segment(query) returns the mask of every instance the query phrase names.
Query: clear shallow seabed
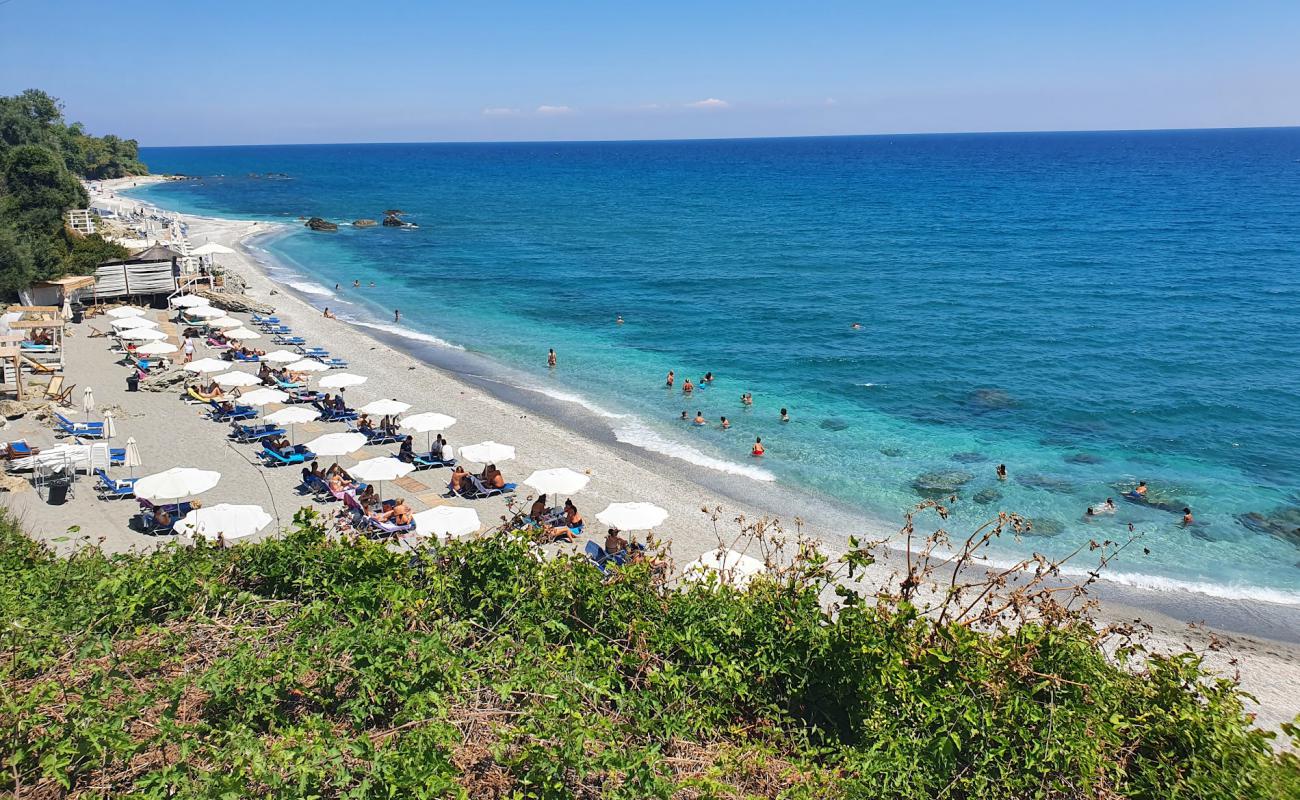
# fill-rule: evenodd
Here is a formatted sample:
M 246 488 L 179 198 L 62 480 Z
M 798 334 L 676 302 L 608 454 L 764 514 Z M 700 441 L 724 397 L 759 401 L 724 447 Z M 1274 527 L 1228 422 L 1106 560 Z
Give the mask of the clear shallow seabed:
M 345 223 L 400 207 L 418 230 L 340 228 L 334 235 L 299 230 L 260 244 L 293 287 L 348 318 L 421 343 L 457 347 L 489 357 L 530 389 L 584 404 L 624 441 L 747 481 L 781 480 L 894 522 L 920 497 L 915 480 L 930 472 L 930 484 L 962 484 L 951 530 L 962 531 L 1004 509 L 1029 515 L 1038 529 L 1033 538 L 996 545 L 1002 559 L 1033 551 L 1062 555 L 1091 538 L 1124 537 L 1130 521 L 1143 537 L 1106 575 L 1125 584 L 1300 604 L 1300 542 L 1244 525 L 1240 515 L 1300 508 L 1300 129 L 873 137 L 618 143 L 430 144 L 144 148 L 141 155 L 155 172 L 203 176 L 134 191 L 159 205 L 190 213 L 291 222 L 303 214 Z M 1155 498 L 1194 509 L 1198 524 L 1184 530 L 1176 513 L 1133 505 L 1119 496 L 1138 479 L 1148 480 Z M 681 379 L 713 371 L 717 383 L 688 400 L 663 386 L 669 368 Z M 1082 512 L 1110 496 L 1120 511 L 1088 523 Z M 676 421 L 682 411 L 703 411 L 711 426 L 700 430 Z M 769 449 L 761 463 L 746 456 L 756 435 Z M 557 348 L 560 370 L 545 369 L 546 348 Z M 995 480 L 996 464 L 1006 463 L 1011 480 Z M 393 306 L 402 309 L 402 327 L 391 326 Z

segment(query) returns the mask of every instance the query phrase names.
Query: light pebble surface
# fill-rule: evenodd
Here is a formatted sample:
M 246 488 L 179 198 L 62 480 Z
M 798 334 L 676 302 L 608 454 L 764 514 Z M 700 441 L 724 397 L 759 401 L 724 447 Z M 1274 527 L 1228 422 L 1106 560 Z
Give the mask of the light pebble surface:
M 537 468 L 568 467 L 591 474 L 590 486 L 574 498 L 588 523 L 589 539 L 604 533 L 595 516 L 608 502 L 642 500 L 662 505 L 671 515 L 658 535 L 670 541 L 675 560 L 680 564 L 735 538 L 737 515 L 755 521 L 777 509 L 791 509 L 792 495 L 768 484 L 741 496 L 721 492 L 674 463 L 575 430 L 489 394 L 486 390 L 386 345 L 345 321 L 324 318 L 320 310 L 271 280 L 241 245 L 247 238 L 268 232 L 268 224 L 188 216 L 189 236 L 194 245 L 209 241 L 236 248 L 236 255 L 218 258 L 222 266 L 247 280 L 251 298 L 274 305 L 278 316 L 311 344 L 323 346 L 371 380 L 345 393 L 354 407 L 377 398 L 396 398 L 412 404 L 411 413 L 437 410 L 459 420 L 445 435 L 455 447 L 489 439 L 515 445 L 518 458 L 498 465 L 509 480 L 519 482 Z M 78 385 L 73 396 L 79 403 L 83 387 L 93 386 L 99 410 L 113 406 L 117 412 L 118 446 L 135 436 L 144 460 L 136 475 L 148 474 L 178 465 L 220 470 L 223 478 L 216 488 L 202 496 L 204 503 L 256 503 L 278 519 L 261 536 L 271 536 L 309 501 L 296 493 L 298 467 L 267 469 L 257 465 L 255 446 L 227 442 L 227 427 L 207 420 L 199 406 L 184 404 L 175 393 L 125 392 L 126 371 L 108 351 L 112 339 L 89 337 L 92 329 L 107 330 L 108 319 L 99 317 L 69 328 L 66 381 Z M 31 533 L 65 549 L 87 538 L 114 552 L 155 547 L 161 540 L 132 531 L 127 524 L 136 507 L 133 501 L 98 501 L 91 480 L 80 480 L 75 497 L 62 506 L 45 505 L 33 490 L 5 496 Z M 1243 686 L 1258 698 L 1258 724 L 1274 729 L 1300 710 L 1300 647 L 1289 643 L 1219 631 L 1227 646 L 1208 654 L 1209 664 L 1229 675 L 1239 673 Z M 1130 622 L 1139 617 L 1154 628 L 1146 643 L 1155 650 L 1209 649 L 1210 630 L 1190 627 L 1145 605 L 1137 609 L 1128 603 L 1103 601 L 1101 620 Z M 489 527 L 507 510 L 503 499 L 447 501 L 439 498 L 449 471 L 431 470 L 411 475 L 427 487 L 417 492 L 389 485 L 384 496 L 405 496 L 416 511 L 443 502 L 473 506 Z M 812 512 L 804 521 L 804 531 L 822 540 L 831 553 L 842 547 L 846 534 L 869 528 L 869 523 L 840 514 Z M 11 423 L 6 439 L 27 438 L 40 447 L 54 444 L 52 431 L 24 418 Z M 298 442 L 344 427 L 320 422 L 297 427 Z M 150 314 L 169 335 L 177 332 L 163 311 Z M 362 458 L 397 451 L 394 447 L 365 448 Z M 265 350 L 276 349 L 266 336 L 252 343 Z M 110 192 L 135 180 L 104 182 Z M 717 522 L 704 509 L 722 509 Z M 216 354 L 200 346 L 195 358 Z M 867 577 L 880 579 L 889 567 Z M 521 484 L 519 499 L 530 495 Z M 320 509 L 333 514 L 338 504 Z

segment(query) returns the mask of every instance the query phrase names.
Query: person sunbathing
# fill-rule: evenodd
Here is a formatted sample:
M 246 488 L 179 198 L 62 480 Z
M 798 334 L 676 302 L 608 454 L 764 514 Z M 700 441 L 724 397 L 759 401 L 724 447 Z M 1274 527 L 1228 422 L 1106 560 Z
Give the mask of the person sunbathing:
M 623 557 L 626 553 L 628 546 L 627 540 L 621 537 L 619 529 L 612 527 L 608 529 L 604 547 L 608 557 L 615 559 L 621 563 Z
M 431 460 L 435 460 L 440 461 L 444 459 L 444 449 L 447 443 L 441 434 L 438 434 L 431 443 L 430 456 Z
M 408 435 L 403 440 L 399 449 L 397 458 L 404 463 L 410 463 L 414 462 L 415 456 L 413 446 L 413 440 L 412 436 Z
M 308 465 L 303 467 L 301 471 L 302 484 L 307 484 L 315 480 L 324 480 L 324 475 L 319 466 L 318 461 L 313 461 Z
M 328 485 L 331 493 L 338 495 L 355 487 L 353 482 L 345 479 L 341 469 L 340 472 L 334 473 L 329 477 Z
M 389 508 L 371 516 L 377 521 L 400 526 L 408 525 L 412 522 L 411 509 L 405 503 L 404 498 L 397 498 L 396 502 Z
M 362 508 L 368 510 L 379 503 L 378 495 L 373 486 L 367 485 L 357 496 L 357 501 Z
M 169 528 L 175 523 L 172 516 L 165 507 L 156 507 L 153 516 L 153 523 L 154 527 L 163 528 Z
M 213 383 L 210 383 L 206 386 L 198 386 L 192 387 L 192 390 L 197 397 L 206 400 L 216 399 L 222 395 L 220 388 Z
M 333 409 L 337 412 L 346 412 L 347 410 L 346 401 L 341 393 L 335 396 L 333 402 Z
M 368 438 L 372 437 L 378 432 L 368 417 L 363 414 L 358 421 L 357 427 L 358 431 L 364 434 Z
M 288 457 L 294 453 L 294 448 L 287 438 L 282 435 L 275 435 L 268 438 L 265 442 L 265 446 L 283 456 Z
M 480 477 L 484 485 L 490 488 L 503 489 L 506 482 L 502 473 L 497 468 L 495 464 L 489 464 L 484 470 Z
M 551 527 L 546 530 L 547 542 L 558 541 L 562 539 L 568 542 L 573 542 L 580 533 L 585 523 L 577 509 L 571 500 L 566 500 L 563 517 L 559 525 Z
M 397 436 L 398 427 L 395 419 L 391 415 L 387 415 L 382 418 L 379 426 L 380 430 L 389 435 Z
M 218 408 L 221 413 L 226 414 L 232 413 L 236 410 L 233 402 L 229 400 L 225 400 L 218 403 Z
M 457 466 L 453 471 L 450 477 L 449 484 L 449 488 L 452 493 L 459 495 L 462 493 L 462 488 L 466 483 L 469 475 L 463 466 Z
M 537 497 L 531 506 L 526 518 L 526 520 L 536 525 L 541 525 L 549 514 L 549 509 L 547 506 L 547 494 L 543 493 Z

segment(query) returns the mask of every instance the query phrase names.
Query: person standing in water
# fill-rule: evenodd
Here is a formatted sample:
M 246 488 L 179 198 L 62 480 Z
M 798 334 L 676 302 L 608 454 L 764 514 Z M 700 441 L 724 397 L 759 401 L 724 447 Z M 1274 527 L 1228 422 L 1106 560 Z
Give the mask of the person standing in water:
M 551 368 L 555 368 L 557 365 L 557 356 L 555 350 L 552 348 L 548 350 L 547 365 Z
M 1005 464 L 999 464 L 996 470 L 996 476 L 999 481 L 1005 481 L 1007 478 L 1007 472 Z
M 782 408 L 780 411 L 780 421 L 783 423 L 789 423 L 790 419 L 788 412 L 786 408 Z
M 1182 525 L 1186 527 L 1194 524 L 1194 519 L 1190 508 L 1186 506 L 1183 510 Z
M 624 324 L 624 320 L 621 314 L 619 314 L 616 318 L 616 324 L 620 325 Z
M 720 422 L 721 428 L 725 430 L 730 428 L 731 425 L 726 416 L 721 416 Z
M 697 410 L 697 413 L 694 419 L 694 424 L 697 426 L 705 426 L 707 423 L 700 410 Z
M 400 322 L 401 317 L 401 313 L 399 309 L 394 309 L 394 319 L 395 323 Z
M 756 437 L 756 440 L 751 449 L 751 457 L 761 457 L 764 455 L 765 451 L 761 441 L 761 437 Z
M 670 388 L 674 386 L 675 380 L 675 375 L 674 371 L 670 369 L 667 374 L 666 383 L 666 387 Z
M 694 386 L 688 377 L 687 379 L 684 380 L 683 387 L 683 394 L 690 394 L 694 391 Z
M 1139 481 L 1138 485 L 1133 491 L 1134 494 L 1139 496 L 1145 500 L 1148 491 L 1146 481 Z

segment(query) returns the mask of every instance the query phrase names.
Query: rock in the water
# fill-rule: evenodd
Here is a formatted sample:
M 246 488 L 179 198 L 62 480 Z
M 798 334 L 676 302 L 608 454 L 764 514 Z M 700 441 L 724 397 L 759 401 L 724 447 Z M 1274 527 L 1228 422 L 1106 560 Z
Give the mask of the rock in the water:
M 360 228 L 364 228 L 376 226 L 378 224 L 376 220 L 370 219 L 358 219 L 353 221 L 352 226 Z
M 1105 462 L 1105 459 L 1095 455 L 1081 452 L 1068 455 L 1064 457 L 1064 461 L 1068 463 L 1086 465 L 1100 464 Z
M 1236 518 L 1244 526 L 1251 530 L 1279 537 L 1300 546 L 1300 508 L 1281 507 L 1267 513 L 1252 512 L 1240 515 Z
M 1030 488 L 1034 488 L 1061 494 L 1072 494 L 1076 491 L 1074 485 L 1067 479 L 1057 476 L 1031 473 L 1017 475 L 1015 479 L 1017 483 Z
M 1030 530 L 1026 531 L 1024 535 L 1056 536 L 1064 531 L 1064 525 L 1059 521 L 1055 519 L 1047 517 L 1030 519 Z
M 979 388 L 970 393 L 966 401 L 967 405 L 979 411 L 994 411 L 1015 408 L 1018 404 L 1014 398 L 1004 390 L 993 388 Z
M 822 429 L 833 431 L 842 431 L 848 429 L 850 426 L 848 422 L 840 418 L 829 418 L 822 421 L 819 425 Z
M 952 455 L 951 460 L 961 463 L 979 463 L 987 460 L 987 457 L 980 453 L 976 452 L 960 452 Z
M 977 504 L 988 505 L 996 502 L 1000 500 L 1002 496 L 1001 492 L 996 489 L 989 488 L 981 490 L 974 495 L 973 499 Z
M 971 473 L 957 470 L 948 471 L 933 471 L 921 474 L 914 479 L 911 484 L 914 490 L 924 496 L 932 497 L 953 494 L 975 477 Z
M 402 227 L 406 224 L 399 218 L 395 216 L 386 216 L 381 225 L 388 227 Z
M 879 448 L 879 452 L 885 456 L 893 458 L 902 456 L 905 452 L 900 448 L 890 446 L 887 446 Z
M 306 223 L 306 227 L 314 231 L 331 232 L 338 230 L 338 225 L 318 217 L 312 217 Z

